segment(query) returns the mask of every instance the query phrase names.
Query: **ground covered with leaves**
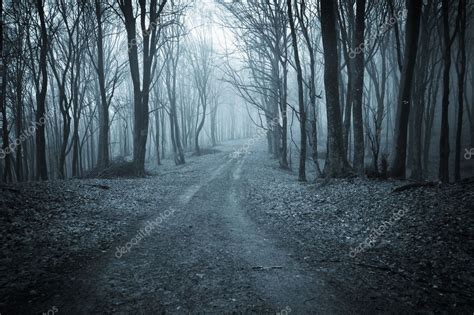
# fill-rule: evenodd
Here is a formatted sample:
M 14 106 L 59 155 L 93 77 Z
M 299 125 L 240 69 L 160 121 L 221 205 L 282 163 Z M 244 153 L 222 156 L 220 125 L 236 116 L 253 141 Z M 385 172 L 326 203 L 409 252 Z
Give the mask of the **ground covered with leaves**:
M 474 180 L 467 180 L 457 185 L 442 185 L 432 184 L 414 185 L 406 181 L 354 179 L 317 180 L 306 184 L 296 183 L 294 174 L 277 169 L 274 162 L 263 159 L 257 154 L 250 154 L 247 162 L 255 166 L 246 170 L 255 176 L 248 176 L 247 195 L 252 204 L 248 211 L 255 220 L 280 237 L 282 241 L 295 248 L 298 257 L 327 274 L 326 280 L 336 286 L 342 296 L 356 296 L 362 306 L 359 311 L 370 305 L 381 311 L 395 310 L 418 311 L 429 313 L 449 313 L 471 314 L 474 310 Z
M 2 254 L 0 258 L 1 275 L 0 280 L 0 311 L 4 314 L 15 314 L 18 306 L 36 305 L 50 298 L 51 292 L 61 291 L 65 278 L 74 281 L 76 272 L 91 264 L 98 257 L 114 251 L 113 244 L 122 239 L 127 239 L 135 224 L 155 212 L 164 210 L 164 204 L 175 197 L 182 187 L 199 180 L 204 174 L 195 171 L 195 163 L 191 162 L 183 166 L 175 166 L 172 162 L 167 160 L 164 165 L 153 171 L 145 178 L 78 179 L 63 181 L 37 182 L 17 184 L 0 184 L 0 224 L 2 231 L 0 238 Z
M 142 178 L 77 179 L 65 181 L 0 185 L 0 218 L 2 255 L 0 259 L 0 313 L 5 314 L 21 313 L 17 309 L 44 312 L 56 306 L 52 301 L 62 301 L 59 310 L 84 309 L 70 304 L 91 303 L 88 309 L 100 313 L 128 313 L 149 307 L 150 312 L 178 314 L 198 310 L 206 314 L 215 310 L 241 311 L 250 309 L 291 310 L 296 314 L 315 313 L 302 311 L 320 305 L 319 312 L 332 313 L 349 309 L 356 313 L 376 313 L 407 312 L 472 314 L 474 307 L 474 215 L 474 182 L 469 180 L 455 185 L 426 184 L 410 186 L 407 181 L 373 180 L 359 178 L 297 182 L 295 174 L 278 168 L 262 149 L 252 148 L 244 155 L 229 160 L 229 152 L 239 144 L 221 147 L 203 156 L 189 157 L 186 166 L 175 166 L 169 161 Z M 129 240 L 147 219 L 153 218 L 171 206 L 179 210 L 160 233 L 145 240 L 129 255 L 121 260 L 114 258 L 115 247 Z M 95 292 L 76 294 L 81 285 L 76 277 L 83 277 L 89 287 L 99 286 Z M 305 285 L 309 285 L 306 295 L 319 291 L 313 301 L 302 296 L 303 302 L 297 305 L 299 290 L 306 292 Z M 65 287 L 77 298 L 72 302 L 61 296 Z M 330 311 L 329 305 L 345 305 Z

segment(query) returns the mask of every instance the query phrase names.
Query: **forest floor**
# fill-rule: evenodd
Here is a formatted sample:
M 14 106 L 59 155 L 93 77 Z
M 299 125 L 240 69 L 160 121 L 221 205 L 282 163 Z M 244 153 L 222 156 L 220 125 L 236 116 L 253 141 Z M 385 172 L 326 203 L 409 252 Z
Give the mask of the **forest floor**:
M 415 187 L 398 192 L 393 191 L 408 182 L 347 179 L 298 183 L 293 173 L 279 169 L 263 150 L 263 146 L 254 146 L 246 156 L 230 159 L 228 154 L 245 143 L 234 142 L 218 147 L 214 154 L 192 157 L 182 166 L 167 164 L 156 168 L 147 178 L 125 179 L 80 179 L 0 186 L 0 218 L 2 254 L 0 258 L 0 310 L 1 314 L 210 314 L 357 314 L 413 312 L 470 314 L 474 313 L 474 181 L 453 185 Z

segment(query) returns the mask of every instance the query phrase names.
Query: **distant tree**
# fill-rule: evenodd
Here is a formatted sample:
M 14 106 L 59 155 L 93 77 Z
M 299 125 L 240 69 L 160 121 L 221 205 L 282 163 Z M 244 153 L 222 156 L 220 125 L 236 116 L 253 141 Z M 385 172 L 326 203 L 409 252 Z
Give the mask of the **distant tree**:
M 196 111 L 196 128 L 194 138 L 195 136 L 194 142 L 196 155 L 200 155 L 199 136 L 205 122 L 208 104 L 210 100 L 211 86 L 211 75 L 214 69 L 213 48 L 211 43 L 205 34 L 198 34 L 197 39 L 193 43 L 190 50 L 189 55 L 191 59 L 190 65 L 191 64 L 193 72 L 194 83 L 198 93 L 198 105 Z
M 170 134 L 172 146 L 173 147 L 174 159 L 176 165 L 180 165 L 185 163 L 185 159 L 182 145 L 181 132 L 178 116 L 177 83 L 179 73 L 178 70 L 179 62 L 182 57 L 183 51 L 181 40 L 181 35 L 178 26 L 174 25 L 167 29 L 168 38 L 169 37 L 174 39 L 165 42 L 164 47 L 165 58 L 166 60 L 164 72 L 164 79 L 168 98 L 170 125 Z

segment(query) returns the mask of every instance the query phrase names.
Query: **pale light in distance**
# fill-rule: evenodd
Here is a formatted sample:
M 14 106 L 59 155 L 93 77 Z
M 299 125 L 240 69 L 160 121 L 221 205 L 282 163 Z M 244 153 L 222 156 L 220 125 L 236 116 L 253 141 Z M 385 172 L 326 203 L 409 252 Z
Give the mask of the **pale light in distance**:
M 228 48 L 233 49 L 234 35 L 225 27 L 221 25 L 221 20 L 223 11 L 218 8 L 218 4 L 213 0 L 196 0 L 193 5 L 193 7 L 187 16 L 187 23 L 191 31 L 189 36 L 193 37 L 199 34 L 206 36 L 212 43 L 214 50 L 219 54 L 224 53 Z

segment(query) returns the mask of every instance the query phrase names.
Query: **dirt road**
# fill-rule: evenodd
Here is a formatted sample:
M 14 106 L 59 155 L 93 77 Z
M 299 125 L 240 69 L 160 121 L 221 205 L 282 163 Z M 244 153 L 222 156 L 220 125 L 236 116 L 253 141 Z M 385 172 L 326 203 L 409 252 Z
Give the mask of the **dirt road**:
M 282 247 L 278 240 L 262 231 L 249 217 L 245 198 L 241 193 L 245 181 L 242 177 L 242 169 L 253 166 L 246 163 L 245 157 L 230 160 L 227 153 L 219 153 L 210 165 L 202 164 L 208 173 L 198 182 L 181 189 L 178 198 L 166 205 L 156 205 L 156 211 L 128 231 L 129 241 L 115 244 L 112 250 L 107 251 L 70 281 L 64 291 L 43 304 L 57 306 L 60 312 L 69 314 L 122 313 L 148 314 L 153 313 L 179 314 L 196 313 L 221 313 L 276 314 L 300 314 L 331 313 L 344 310 L 344 305 L 333 300 L 324 280 L 306 266 L 294 261 L 291 249 Z

